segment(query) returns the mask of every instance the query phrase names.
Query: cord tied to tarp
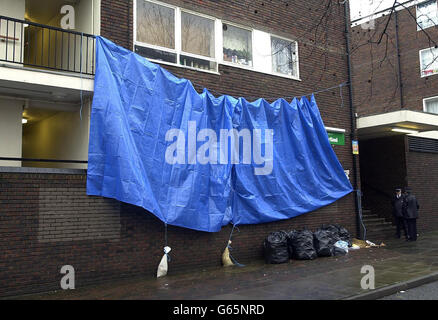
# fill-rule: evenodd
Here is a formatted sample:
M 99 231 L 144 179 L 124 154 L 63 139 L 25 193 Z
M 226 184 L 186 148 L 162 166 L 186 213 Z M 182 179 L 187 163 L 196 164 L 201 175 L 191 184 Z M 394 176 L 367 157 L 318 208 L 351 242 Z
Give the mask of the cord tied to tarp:
M 169 253 L 172 249 L 168 246 L 167 227 L 167 223 L 164 223 L 165 227 L 165 245 L 163 249 L 164 253 L 159 264 L 157 272 L 157 278 L 162 277 L 167 275 L 168 269 L 168 264 L 171 260 Z
M 240 231 L 239 229 L 234 223 L 225 249 L 222 256 L 222 262 L 225 267 L 231 266 L 235 265 L 239 267 L 243 267 L 246 266 L 240 263 L 232 256 L 231 252 L 233 249 L 231 246 L 232 240 L 232 236 L 235 228 L 239 233 Z

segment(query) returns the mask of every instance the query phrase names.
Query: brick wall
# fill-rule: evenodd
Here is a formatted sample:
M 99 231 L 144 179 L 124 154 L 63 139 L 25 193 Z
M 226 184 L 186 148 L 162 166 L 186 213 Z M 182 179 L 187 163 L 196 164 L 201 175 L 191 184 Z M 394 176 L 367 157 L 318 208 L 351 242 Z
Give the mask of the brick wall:
M 416 6 L 409 7 L 410 13 L 405 9 L 397 12 L 399 28 L 399 45 L 401 70 L 401 80 L 403 91 L 403 105 L 401 105 L 400 90 L 398 83 L 398 67 L 395 32 L 395 20 L 394 15 L 390 21 L 385 34 L 378 45 L 378 43 L 388 20 L 388 16 L 375 19 L 375 29 L 364 29 L 360 26 L 354 27 L 352 31 L 352 49 L 353 79 L 354 101 L 359 116 L 376 114 L 404 109 L 419 111 L 423 111 L 423 98 L 438 96 L 438 74 L 422 78 L 420 72 L 420 66 L 419 51 L 434 46 L 429 37 L 436 40 L 438 36 L 438 31 L 436 27 L 427 28 L 424 32 L 418 31 L 415 19 L 416 13 Z
M 438 226 L 438 197 L 435 196 L 438 189 L 438 154 L 434 153 L 412 152 L 406 147 L 406 158 L 407 166 L 408 184 L 412 189 L 413 194 L 415 194 L 418 200 L 420 207 L 419 214 L 419 218 L 417 222 L 418 228 L 420 233 L 426 230 L 435 230 Z
M 71 265 L 75 268 L 76 288 L 88 284 L 125 277 L 142 276 L 154 277 L 161 258 L 165 239 L 164 224 L 151 214 L 140 208 L 99 197 L 85 196 L 86 174 L 81 174 L 0 172 L 0 296 L 6 296 L 60 289 L 61 271 L 62 265 Z M 305 227 L 314 229 L 327 222 L 344 224 L 349 230 L 355 230 L 355 216 L 352 210 L 351 197 L 347 196 L 332 205 L 290 220 L 258 225 L 239 226 L 240 232 L 235 231 L 233 238 L 233 256 L 240 262 L 246 263 L 262 258 L 262 243 L 267 234 L 272 231 Z M 169 274 L 186 271 L 195 271 L 201 268 L 220 266 L 222 253 L 232 229 L 228 226 L 218 233 L 209 233 L 168 226 L 168 244 L 172 248 Z
M 164 241 L 164 225 L 150 214 L 139 208 L 106 199 L 85 196 L 85 173 L 72 174 L 50 173 L 7 173 L 0 173 L 0 253 L 0 296 L 59 289 L 60 268 L 68 263 L 75 267 L 78 287 L 84 284 L 139 274 L 153 276 L 161 258 Z M 335 15 L 322 29 L 327 38 L 323 46 L 315 34 L 315 29 L 322 14 L 323 9 L 319 0 L 285 2 L 278 0 L 254 2 L 230 1 L 196 1 L 170 0 L 166 2 L 242 25 L 298 40 L 301 81 L 284 78 L 227 66 L 219 65 L 219 75 L 170 66 L 164 67 L 176 75 L 190 79 L 201 87 L 238 97 L 287 97 L 304 95 L 321 89 L 335 86 L 347 81 L 347 62 L 345 52 L 343 7 L 337 5 L 333 8 Z M 332 205 L 287 221 L 240 227 L 240 231 L 235 234 L 233 245 L 235 258 L 244 263 L 262 258 L 262 242 L 268 233 L 275 230 L 307 227 L 313 229 L 324 223 L 339 223 L 345 225 L 353 235 L 356 231 L 354 198 L 352 193 Z M 222 253 L 231 231 L 229 226 L 217 233 L 207 233 L 174 227 L 168 227 L 168 243 L 172 248 L 171 273 L 221 265 Z M 326 126 L 346 129 L 346 145 L 333 147 L 344 169 L 350 171 L 350 181 L 353 177 L 353 157 L 351 153 L 351 135 L 348 89 L 341 90 L 337 89 L 315 95 Z M 132 49 L 133 21 L 132 0 L 125 1 L 101 0 L 101 35 L 127 48 Z

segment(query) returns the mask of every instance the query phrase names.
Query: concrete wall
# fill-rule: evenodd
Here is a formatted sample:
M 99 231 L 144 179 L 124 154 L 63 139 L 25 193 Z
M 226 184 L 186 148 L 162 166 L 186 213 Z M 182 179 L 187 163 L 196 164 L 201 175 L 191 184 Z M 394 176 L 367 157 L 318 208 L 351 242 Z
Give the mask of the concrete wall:
M 88 145 L 90 113 L 90 100 L 84 102 L 82 113 L 82 121 L 79 112 L 79 107 L 77 112 L 60 112 L 53 116 L 33 124 L 25 126 L 23 133 L 23 157 L 28 158 L 36 158 L 66 160 L 88 160 Z M 85 164 L 56 163 L 26 162 L 22 166 L 33 167 L 72 168 L 86 168 Z
M 10 157 L 21 158 L 22 150 L 22 121 L 23 101 L 1 98 L 0 99 L 0 157 Z M 0 166 L 21 166 L 21 162 L 13 161 L 0 161 Z

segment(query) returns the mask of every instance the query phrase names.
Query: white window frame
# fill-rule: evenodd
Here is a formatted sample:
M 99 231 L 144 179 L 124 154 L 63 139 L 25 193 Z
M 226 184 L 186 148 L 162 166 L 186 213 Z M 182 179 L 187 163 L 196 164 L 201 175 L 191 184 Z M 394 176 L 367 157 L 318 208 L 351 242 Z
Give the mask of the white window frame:
M 222 35 L 222 40 L 223 38 L 223 24 L 230 25 L 234 27 L 246 30 L 251 32 L 251 50 L 252 62 L 253 60 L 252 66 L 247 66 L 235 63 L 230 62 L 223 60 L 223 41 L 221 41 L 221 49 L 220 64 L 244 69 L 254 71 L 254 29 L 249 27 L 244 26 L 228 21 L 223 21 L 225 20 L 221 21 L 221 26 L 220 30 Z
M 271 73 L 277 76 L 281 76 L 297 80 L 300 80 L 300 76 L 299 59 L 298 45 L 298 41 L 288 38 L 280 36 L 274 34 L 270 34 L 270 43 L 271 47 L 270 49 L 272 53 L 272 37 L 283 40 L 288 41 L 292 43 L 295 43 L 296 61 L 296 65 L 297 69 L 296 75 L 292 75 L 292 76 L 278 72 L 275 72 L 275 71 L 271 69 Z M 271 67 L 272 69 L 272 55 L 271 57 Z
M 434 96 L 432 97 L 424 98 L 423 101 L 423 112 L 432 114 L 436 114 L 437 113 L 432 113 L 427 111 L 427 107 L 426 105 L 427 101 L 432 100 L 438 100 L 438 96 Z
M 135 52 L 135 46 L 139 46 L 176 54 L 176 63 L 175 63 L 148 58 L 148 60 L 156 63 L 180 67 L 215 74 L 219 74 L 218 69 L 219 61 L 217 57 L 217 49 L 218 43 L 217 34 L 218 22 L 219 20 L 213 17 L 198 13 L 190 10 L 184 9 L 158 1 L 152 0 L 134 0 L 134 9 L 133 30 L 134 38 L 132 50 Z M 175 42 L 175 49 L 168 48 L 145 43 L 137 40 L 137 1 L 143 1 L 152 3 L 173 9 L 175 19 L 174 24 L 175 28 L 174 32 Z M 181 13 L 183 12 L 212 20 L 214 22 L 215 44 L 215 58 L 189 53 L 182 51 L 182 41 L 181 36 L 182 32 L 181 27 Z M 216 63 L 216 70 L 209 70 L 182 65 L 180 62 L 180 56 L 182 55 Z
M 425 2 L 429 2 L 427 1 L 421 1 L 423 2 L 417 3 L 416 8 L 416 17 L 417 31 L 425 30 L 426 29 L 435 26 L 435 24 L 432 25 L 424 28 L 420 27 L 420 26 L 418 22 L 418 12 L 419 14 L 418 6 Z M 434 0 L 436 2 L 437 10 L 437 20 L 438 18 L 438 1 Z
M 438 74 L 438 69 L 434 72 L 430 74 L 423 74 L 423 65 L 422 52 L 426 51 L 427 50 L 435 49 L 435 47 L 429 47 L 431 48 L 426 48 L 419 51 L 419 56 L 420 68 L 420 72 L 421 78 L 426 77 L 427 77 Z M 436 61 L 438 61 L 438 47 L 437 50 L 437 54 Z
M 223 21 L 217 18 L 173 5 L 155 0 L 133 0 L 133 42 L 132 51 L 135 51 L 136 46 L 158 50 L 174 54 L 176 55 L 176 63 L 147 58 L 151 61 L 160 64 L 174 66 L 208 73 L 219 74 L 219 64 L 270 75 L 294 80 L 301 81 L 300 76 L 299 48 L 297 40 L 280 36 L 272 33 L 268 33 L 249 27 L 237 24 L 233 22 L 225 20 Z M 173 9 L 175 18 L 174 25 L 175 48 L 173 49 L 145 43 L 137 40 L 137 1 L 144 1 L 159 5 Z M 296 61 L 296 75 L 294 76 L 276 72 L 272 69 L 272 55 L 270 58 L 270 69 L 266 70 L 260 67 L 255 65 L 255 49 L 256 45 L 255 38 L 255 31 L 262 32 L 269 36 L 269 52 L 272 52 L 272 42 L 271 38 L 273 37 L 295 43 Z M 209 19 L 214 21 L 215 47 L 215 58 L 189 53 L 182 51 L 182 46 L 181 13 L 183 12 Z M 224 23 L 232 26 L 250 31 L 251 35 L 252 66 L 241 65 L 223 60 L 223 30 L 222 28 Z M 216 70 L 202 69 L 184 65 L 180 63 L 180 56 L 182 55 L 216 63 Z

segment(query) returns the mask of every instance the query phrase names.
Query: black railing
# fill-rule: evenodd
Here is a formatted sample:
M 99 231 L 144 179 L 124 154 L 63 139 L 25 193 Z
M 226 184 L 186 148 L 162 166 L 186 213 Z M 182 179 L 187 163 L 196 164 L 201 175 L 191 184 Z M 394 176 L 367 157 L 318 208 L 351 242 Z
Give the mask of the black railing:
M 0 16 L 0 61 L 10 63 L 22 65 L 28 67 L 79 73 L 90 75 L 94 75 L 95 71 L 95 36 L 89 34 L 68 30 L 17 19 L 3 16 Z

